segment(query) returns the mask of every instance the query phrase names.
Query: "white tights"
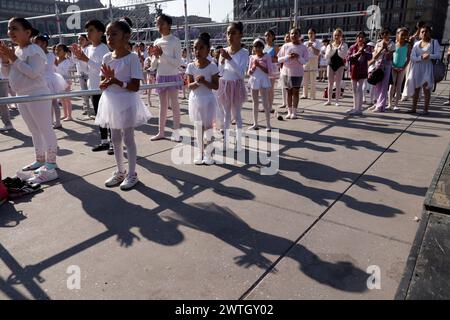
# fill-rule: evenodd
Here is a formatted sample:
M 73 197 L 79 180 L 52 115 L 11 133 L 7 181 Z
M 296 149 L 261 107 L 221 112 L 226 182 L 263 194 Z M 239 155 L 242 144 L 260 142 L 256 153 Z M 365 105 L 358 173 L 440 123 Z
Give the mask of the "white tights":
M 137 154 L 137 150 L 134 135 L 134 128 L 129 128 L 125 129 L 111 129 L 111 138 L 114 148 L 114 152 L 118 169 L 119 172 L 124 173 L 125 171 L 123 151 L 123 147 L 122 140 L 127 148 L 127 156 L 129 169 L 128 172 L 128 176 L 134 176 L 136 170 Z
M 266 124 L 267 128 L 270 128 L 270 115 L 271 107 L 269 99 L 269 90 L 271 89 L 265 89 L 263 88 L 259 90 L 252 90 L 253 104 L 253 116 L 254 126 L 257 126 L 258 122 L 259 104 L 259 94 L 261 94 L 262 100 L 263 105 L 266 117 Z

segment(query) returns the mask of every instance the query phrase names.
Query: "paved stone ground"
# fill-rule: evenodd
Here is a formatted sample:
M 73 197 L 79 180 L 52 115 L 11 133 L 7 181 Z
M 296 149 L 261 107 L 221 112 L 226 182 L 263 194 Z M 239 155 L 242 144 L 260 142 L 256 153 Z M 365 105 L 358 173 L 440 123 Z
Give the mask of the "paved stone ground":
M 306 109 L 300 120 L 274 121 L 274 127 L 280 129 L 280 171 L 274 176 L 260 175 L 261 165 L 227 164 L 211 167 L 171 164 L 171 154 L 175 144 L 169 141 L 151 143 L 148 138 L 157 131 L 157 119 L 137 130 L 138 172 L 142 183 L 134 190 L 127 193 L 102 186 L 114 169 L 114 158 L 102 153 L 91 153 L 90 148 L 97 142 L 97 130 L 92 122 L 77 121 L 66 124 L 64 129 L 57 132 L 60 146 L 60 180 L 48 186 L 41 193 L 0 207 L 0 299 L 285 299 L 391 299 L 395 296 L 418 225 L 414 218 L 421 215 L 424 197 L 450 138 L 450 108 L 442 106 L 450 89 L 450 81 L 440 84 L 433 98 L 433 109 L 429 117 L 418 117 L 403 113 L 367 114 L 363 117 L 349 118 L 344 115 L 352 103 L 348 96 L 339 107 L 324 107 L 322 100 L 300 102 Z M 20 116 L 14 113 L 14 123 L 18 131 L 10 134 L 0 134 L 0 160 L 4 175 L 14 175 L 16 170 L 34 159 L 31 141 Z M 381 290 L 367 289 L 367 267 L 377 265 L 381 271 Z M 81 267 L 81 290 L 67 290 L 68 266 Z M 246 127 L 251 123 L 251 103 L 246 103 L 244 113 Z M 191 129 L 185 106 L 182 124 Z M 74 115 L 81 115 L 78 106 Z M 277 92 L 277 107 L 281 103 Z

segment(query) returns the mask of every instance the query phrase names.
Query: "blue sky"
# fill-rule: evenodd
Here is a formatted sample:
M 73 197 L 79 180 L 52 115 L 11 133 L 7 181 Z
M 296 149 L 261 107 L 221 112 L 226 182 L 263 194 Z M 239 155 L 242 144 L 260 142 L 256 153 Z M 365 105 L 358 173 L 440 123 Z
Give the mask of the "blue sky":
M 216 21 L 222 21 L 226 19 L 228 12 L 230 15 L 230 19 L 232 18 L 233 0 L 210 0 L 211 6 L 211 18 Z M 207 17 L 209 16 L 208 9 L 208 0 L 187 0 L 188 8 L 188 15 L 198 15 L 202 16 Z M 184 0 L 176 0 L 166 3 L 162 3 L 162 9 L 167 13 L 171 15 L 179 16 L 184 15 Z M 119 0 L 113 0 L 112 3 L 115 4 L 125 4 L 127 1 Z M 103 3 L 106 4 L 110 1 L 107 0 L 102 0 Z

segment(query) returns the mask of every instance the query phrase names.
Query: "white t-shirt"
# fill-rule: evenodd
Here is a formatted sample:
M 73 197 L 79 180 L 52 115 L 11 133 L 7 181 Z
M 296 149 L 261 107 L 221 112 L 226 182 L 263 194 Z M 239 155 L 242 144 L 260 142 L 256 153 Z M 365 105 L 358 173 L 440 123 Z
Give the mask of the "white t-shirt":
M 319 56 L 314 53 L 313 49 L 308 47 L 308 44 L 311 43 L 313 44 L 313 47 L 319 50 L 321 49 L 321 43 L 320 41 L 316 39 L 314 42 L 309 41 L 309 40 L 304 43 L 304 44 L 308 49 L 309 54 L 309 58 L 310 60 L 314 58 L 318 58 Z
M 84 74 L 88 74 L 89 70 L 88 63 L 85 62 L 77 59 L 74 56 L 74 61 L 76 65 L 77 73 L 79 75 Z M 82 48 L 82 50 L 87 57 L 88 54 L 88 50 L 89 46 Z
M 194 78 L 198 76 L 204 76 L 206 81 L 211 82 L 213 76 L 219 74 L 219 70 L 217 66 L 213 63 L 211 63 L 206 67 L 202 69 L 201 69 L 197 66 L 195 62 L 193 62 L 188 64 L 186 71 L 186 75 L 192 75 Z M 192 91 L 197 95 L 208 95 L 212 94 L 212 90 L 200 83 L 200 87 Z
M 87 47 L 87 57 L 89 58 L 88 65 L 89 70 L 88 75 L 89 78 L 88 83 L 88 87 L 90 90 L 95 89 L 99 89 L 100 82 L 101 80 L 100 75 L 102 62 L 103 58 L 106 54 L 110 52 L 108 47 L 103 43 L 95 47 L 91 45 Z
M 327 46 L 323 45 L 320 50 L 321 50 L 320 53 L 319 57 L 320 57 L 319 61 L 320 66 L 326 66 L 328 65 L 328 61 L 325 57 Z
M 68 78 L 69 76 L 69 72 L 73 65 L 72 61 L 70 59 L 66 59 L 60 63 L 56 66 L 56 72 L 65 78 Z
M 143 80 L 144 79 L 141 62 L 139 57 L 135 54 L 131 53 L 124 57 L 117 59 L 113 58 L 113 53 L 109 52 L 103 58 L 102 62 L 110 67 L 115 71 L 115 78 L 121 81 L 129 83 L 133 79 Z M 117 93 L 130 92 L 128 89 L 122 88 L 117 85 L 111 85 L 107 90 Z M 99 77 L 103 76 L 99 72 Z
M 56 57 L 54 53 L 52 52 L 48 52 L 47 55 L 47 63 L 45 71 L 45 75 L 48 76 L 56 72 L 56 64 L 55 66 Z

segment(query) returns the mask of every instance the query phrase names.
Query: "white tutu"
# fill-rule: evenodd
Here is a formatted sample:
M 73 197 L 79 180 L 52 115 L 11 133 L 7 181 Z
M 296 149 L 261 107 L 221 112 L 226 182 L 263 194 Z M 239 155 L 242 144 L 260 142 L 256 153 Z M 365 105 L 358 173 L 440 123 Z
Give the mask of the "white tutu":
M 272 85 L 268 74 L 264 73 L 261 69 L 257 68 L 255 72 L 250 77 L 248 82 L 249 86 L 252 90 L 256 90 L 263 89 L 271 88 Z
M 49 89 L 52 94 L 61 93 L 65 91 L 68 86 L 68 84 L 66 81 L 60 74 L 56 73 L 52 73 L 50 74 L 46 74 L 44 77 L 45 80 Z
M 258 78 L 254 77 L 250 77 L 249 80 L 249 85 L 250 89 L 255 90 L 271 88 L 272 85 L 270 80 L 268 77 Z
M 124 92 L 116 93 L 106 89 L 102 94 L 99 103 L 98 111 L 95 122 L 98 125 L 104 128 L 117 129 L 124 129 L 137 127 L 146 123 L 152 116 L 150 112 L 140 98 L 138 93 L 132 92 Z
M 204 128 L 212 128 L 213 124 L 216 120 L 216 116 L 218 108 L 218 104 L 217 99 L 215 94 L 211 92 L 211 94 L 205 95 L 196 95 L 195 91 L 191 91 L 189 97 L 189 117 L 192 122 L 201 122 Z

